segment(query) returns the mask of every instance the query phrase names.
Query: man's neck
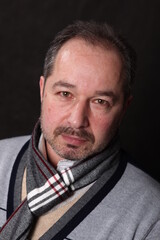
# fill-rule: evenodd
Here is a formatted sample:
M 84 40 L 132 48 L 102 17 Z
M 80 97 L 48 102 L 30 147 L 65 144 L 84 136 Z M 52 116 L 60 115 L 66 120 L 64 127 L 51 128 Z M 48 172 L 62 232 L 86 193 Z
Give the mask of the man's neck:
M 44 138 L 43 134 L 41 134 L 41 136 L 39 140 L 38 148 L 40 152 L 41 152 L 45 159 L 49 161 L 54 167 L 56 169 L 59 171 L 60 171 L 68 167 L 70 167 L 74 165 L 77 161 L 68 160 L 60 158 L 60 157 L 56 155 L 58 154 L 54 154 L 53 150 Z

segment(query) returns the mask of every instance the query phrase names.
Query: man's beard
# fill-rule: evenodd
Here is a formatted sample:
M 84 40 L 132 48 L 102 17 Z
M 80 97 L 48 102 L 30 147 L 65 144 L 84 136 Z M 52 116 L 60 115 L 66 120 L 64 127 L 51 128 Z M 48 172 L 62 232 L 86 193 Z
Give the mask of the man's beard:
M 93 148 L 95 140 L 95 136 L 84 129 L 82 129 L 76 130 L 71 127 L 66 127 L 62 126 L 58 127 L 52 132 L 47 133 L 45 129 L 43 126 L 43 122 L 41 122 L 41 128 L 45 139 L 49 144 L 54 151 L 58 155 L 63 159 L 76 160 L 82 160 L 88 158 L 88 157 L 97 153 L 104 149 L 107 146 L 104 143 L 95 149 Z M 69 136 L 76 136 L 81 138 L 85 140 L 84 144 L 82 144 L 79 146 L 65 143 L 64 140 L 62 143 L 60 140 L 62 134 L 65 134 Z

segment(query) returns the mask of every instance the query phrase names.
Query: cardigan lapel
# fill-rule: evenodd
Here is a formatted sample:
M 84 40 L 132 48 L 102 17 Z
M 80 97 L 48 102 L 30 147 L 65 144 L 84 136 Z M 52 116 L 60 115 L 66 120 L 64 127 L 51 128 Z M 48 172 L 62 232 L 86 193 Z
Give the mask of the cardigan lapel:
M 102 175 L 76 203 L 57 221 L 40 239 L 41 240 L 60 240 L 67 239 L 67 237 L 83 220 L 102 200 L 109 193 L 119 180 L 123 174 L 125 170 L 127 163 L 126 158 L 124 153 L 122 151 L 121 155 L 121 159 L 120 163 L 115 172 L 109 180 L 106 177 L 106 172 Z

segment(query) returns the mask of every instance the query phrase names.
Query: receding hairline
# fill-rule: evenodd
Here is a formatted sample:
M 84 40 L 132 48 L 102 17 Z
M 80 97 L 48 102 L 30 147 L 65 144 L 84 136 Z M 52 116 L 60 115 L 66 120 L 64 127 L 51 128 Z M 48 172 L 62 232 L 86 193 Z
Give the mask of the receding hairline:
M 56 60 L 59 54 L 67 44 L 73 41 L 80 41 L 84 42 L 87 46 L 92 47 L 98 47 L 105 50 L 106 51 L 113 51 L 117 56 L 120 60 L 123 68 L 123 56 L 120 52 L 118 48 L 112 43 L 103 39 L 98 39 L 100 40 L 95 39 L 91 41 L 91 40 L 82 36 L 76 36 L 69 39 L 61 45 L 59 49 L 57 51 L 52 62 L 52 70 L 45 80 L 46 81 L 49 76 L 53 73 Z
M 129 95 L 131 95 L 132 88 L 134 81 L 135 77 L 136 61 L 136 54 L 134 50 L 124 37 L 120 33 L 119 31 L 115 31 L 113 27 L 106 23 L 100 23 L 90 20 L 92 21 L 75 21 L 74 23 L 67 26 L 59 32 L 58 32 L 53 40 L 50 44 L 50 46 L 46 54 L 44 64 L 43 71 L 43 75 L 46 80 L 52 73 L 55 62 L 57 55 L 62 47 L 69 41 L 73 39 L 82 39 L 87 43 L 94 46 L 100 46 L 105 49 L 109 49 L 114 51 L 120 58 L 122 65 L 122 79 L 124 79 L 124 94 L 127 100 Z

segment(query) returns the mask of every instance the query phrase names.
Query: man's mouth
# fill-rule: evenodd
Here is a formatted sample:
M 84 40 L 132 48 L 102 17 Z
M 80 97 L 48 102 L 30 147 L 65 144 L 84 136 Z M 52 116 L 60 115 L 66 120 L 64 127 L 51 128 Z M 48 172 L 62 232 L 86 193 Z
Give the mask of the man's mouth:
M 84 145 L 83 144 L 87 141 L 89 141 L 87 139 L 74 135 L 69 135 L 64 133 L 61 135 L 64 140 L 67 144 L 78 146 Z
M 88 141 L 92 143 L 93 144 L 95 140 L 94 135 L 90 133 L 83 129 L 79 130 L 80 131 L 75 131 L 73 128 L 69 127 L 59 127 L 55 129 L 54 134 L 55 137 L 61 136 L 68 144 L 71 144 L 77 146 L 81 145 Z

